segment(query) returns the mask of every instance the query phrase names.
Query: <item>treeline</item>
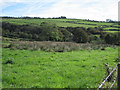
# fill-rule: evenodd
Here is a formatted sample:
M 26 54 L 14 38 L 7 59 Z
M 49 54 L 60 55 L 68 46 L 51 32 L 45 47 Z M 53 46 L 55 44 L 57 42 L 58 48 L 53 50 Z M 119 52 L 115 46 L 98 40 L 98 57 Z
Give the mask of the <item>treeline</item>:
M 117 33 L 115 34 L 110 34 L 103 32 L 103 29 L 99 27 L 91 28 L 87 28 L 87 29 L 83 27 L 59 27 L 55 24 L 47 22 L 42 22 L 40 26 L 36 25 L 32 26 L 34 25 L 17 25 L 9 23 L 3 22 L 2 23 L 2 34 L 4 37 L 17 38 L 22 38 L 23 40 L 27 40 L 31 41 L 29 40 L 44 41 L 59 41 L 64 42 L 71 41 L 79 43 L 84 43 L 88 42 L 90 43 L 95 42 L 102 43 L 115 44 L 119 44 L 119 38 Z
M 0 16 L 0 18 L 7 19 L 67 19 L 67 17 L 66 16 L 54 17 L 50 17 L 46 18 L 42 17 L 32 17 L 26 16 L 18 17 L 4 16 Z M 93 20 L 85 19 L 81 19 L 85 21 L 96 22 L 105 22 L 107 21 L 101 21 Z M 114 21 L 110 20 L 112 21 L 107 22 L 108 23 L 119 23 L 119 21 Z
M 14 17 L 6 16 L 2 16 L 4 17 L 0 17 L 0 18 L 7 19 L 66 19 L 66 17 L 65 16 L 57 17 L 50 17 L 46 18 L 42 17 L 31 17 L 27 16 L 21 17 Z

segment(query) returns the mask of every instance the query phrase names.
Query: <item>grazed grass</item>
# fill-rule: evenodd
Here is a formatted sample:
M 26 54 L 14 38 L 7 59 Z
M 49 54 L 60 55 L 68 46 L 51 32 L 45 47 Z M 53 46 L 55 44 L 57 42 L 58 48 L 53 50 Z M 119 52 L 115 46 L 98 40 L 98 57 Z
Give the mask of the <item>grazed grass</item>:
M 120 32 L 120 31 L 103 31 L 105 32 L 112 33 L 116 33 Z
M 56 26 L 65 27 L 86 27 L 84 28 L 93 27 L 104 26 L 104 25 L 108 27 L 109 28 L 112 24 L 112 26 L 116 25 L 116 23 L 112 23 L 100 22 L 93 22 L 85 20 L 79 19 L 3 19 L 2 21 L 11 23 L 21 25 L 26 24 L 35 25 L 39 25 L 43 22 L 48 22 L 55 23 L 58 25 Z
M 20 50 L 12 50 L 3 48 L 3 52 L 2 56 L 3 58 L 2 60 L 3 76 L 2 80 L 3 84 L 3 88 L 88 88 L 97 88 L 102 80 L 105 78 L 106 74 L 106 70 L 104 64 L 107 63 L 111 66 L 109 67 L 113 67 L 115 66 L 117 62 L 115 62 L 116 57 L 118 57 L 118 48 L 111 48 L 109 47 L 104 50 L 86 50 L 76 51 L 57 53 L 59 52 L 48 52 L 40 51 Z
M 104 30 L 108 31 L 106 30 L 110 31 L 109 30 L 115 31 L 114 30 L 118 31 L 118 28 L 112 27 L 107 27 L 109 28 L 104 28 Z

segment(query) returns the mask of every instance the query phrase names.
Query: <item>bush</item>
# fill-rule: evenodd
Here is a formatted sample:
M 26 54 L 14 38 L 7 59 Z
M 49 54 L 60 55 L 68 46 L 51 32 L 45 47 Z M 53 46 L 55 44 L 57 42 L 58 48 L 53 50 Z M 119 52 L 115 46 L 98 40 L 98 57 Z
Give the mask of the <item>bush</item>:
M 88 42 L 89 38 L 88 39 L 88 34 L 84 31 L 81 29 L 79 28 L 75 30 L 73 34 L 74 36 L 73 37 L 73 41 L 77 42 L 78 43 L 84 43 Z
M 110 33 L 112 34 L 107 34 L 105 37 L 105 42 L 109 44 L 119 44 L 120 40 L 118 33 L 112 33 L 114 34 Z
M 69 41 L 70 39 L 70 37 L 71 33 L 67 30 L 65 28 L 61 28 L 60 31 L 61 32 L 63 36 L 62 37 L 62 41 Z
M 99 44 L 104 43 L 104 39 L 103 41 L 99 36 L 90 35 L 92 36 L 89 36 L 89 41 L 90 43 L 94 43 Z
M 47 22 L 43 22 L 42 24 L 41 22 L 40 29 L 41 27 L 41 32 L 40 36 L 42 41 L 59 41 L 60 40 L 58 28 L 57 28 L 56 24 L 49 23 Z

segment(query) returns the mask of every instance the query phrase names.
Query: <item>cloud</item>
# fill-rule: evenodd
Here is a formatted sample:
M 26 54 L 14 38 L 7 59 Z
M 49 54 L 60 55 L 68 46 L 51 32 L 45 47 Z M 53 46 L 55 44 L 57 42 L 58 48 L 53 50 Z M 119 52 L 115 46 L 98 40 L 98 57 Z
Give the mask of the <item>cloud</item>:
M 105 20 L 106 18 L 117 19 L 117 8 L 118 10 L 117 6 L 117 2 L 114 2 L 111 0 L 111 2 L 107 2 L 98 0 L 95 0 L 90 2 L 90 0 L 80 1 L 82 0 L 74 0 L 73 4 L 71 1 L 72 4 L 69 4 L 69 2 L 61 1 L 61 2 L 54 5 L 53 4 L 53 8 L 50 9 L 48 13 L 50 13 L 47 15 L 54 16 L 65 15 L 65 16 L 74 18 L 89 19 L 101 20 Z
M 7 7 L 15 5 L 17 3 L 22 3 L 26 4 L 25 7 L 16 9 L 16 12 L 20 12 L 17 14 L 20 14 L 24 16 L 32 16 L 49 17 L 54 17 L 65 16 L 69 18 L 75 18 L 84 19 L 101 20 L 105 20 L 109 18 L 115 20 L 119 19 L 118 18 L 118 0 L 108 0 L 110 1 L 104 0 L 37 0 L 33 2 L 33 0 L 7 0 L 7 4 L 6 2 L 2 2 L 2 5 L 3 9 L 6 9 L 6 11 L 3 12 L 8 12 L 4 14 L 8 15 L 10 11 L 12 13 L 11 9 L 9 12 L 7 10 L 7 8 Z M 14 11 L 12 15 L 16 14 L 14 13 Z

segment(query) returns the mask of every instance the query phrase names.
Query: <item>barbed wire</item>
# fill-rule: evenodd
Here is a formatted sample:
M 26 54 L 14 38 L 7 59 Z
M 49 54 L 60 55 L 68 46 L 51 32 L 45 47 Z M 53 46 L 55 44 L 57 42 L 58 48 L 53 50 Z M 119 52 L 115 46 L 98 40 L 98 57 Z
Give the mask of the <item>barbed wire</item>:
M 110 73 L 102 83 L 97 89 L 98 90 L 101 88 L 111 75 L 116 69 L 118 67 L 118 63 L 116 66 Z
M 115 83 L 117 79 L 117 76 L 116 78 L 111 86 L 109 90 L 111 90 L 111 89 Z

